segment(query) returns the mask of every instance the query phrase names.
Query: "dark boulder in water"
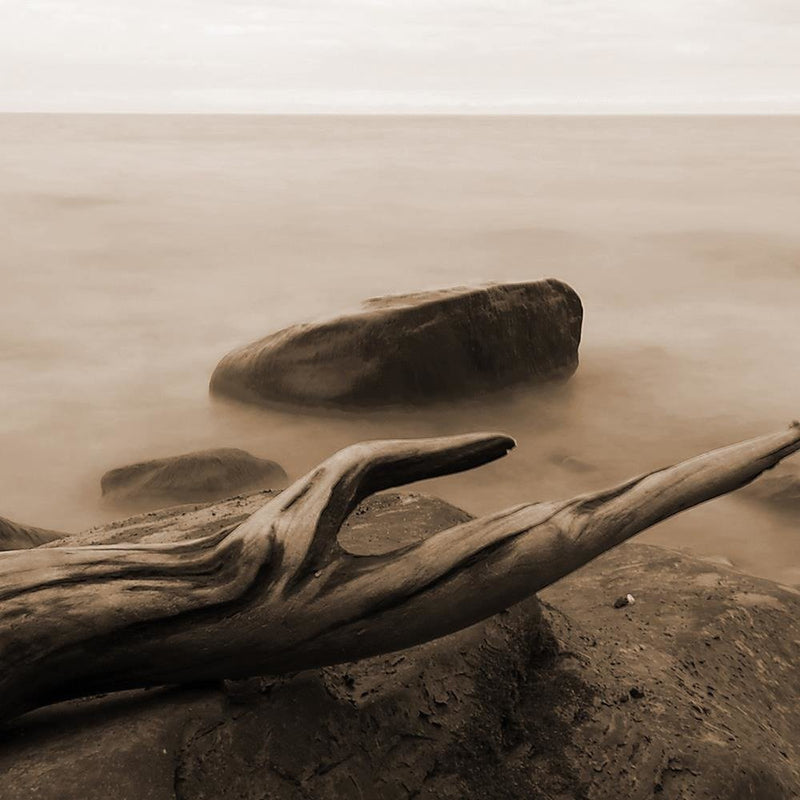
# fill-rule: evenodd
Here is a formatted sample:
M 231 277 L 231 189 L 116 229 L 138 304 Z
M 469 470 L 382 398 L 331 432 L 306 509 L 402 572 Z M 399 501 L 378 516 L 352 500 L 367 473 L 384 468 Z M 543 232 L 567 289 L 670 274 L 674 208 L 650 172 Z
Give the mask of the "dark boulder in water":
M 283 402 L 344 408 L 423 404 L 432 401 L 461 399 L 520 384 L 532 384 L 567 378 L 577 369 L 583 307 L 577 294 L 563 282 L 550 280 L 421 293 L 370 301 L 366 310 L 327 321 L 290 327 L 228 353 L 220 362 L 211 377 L 211 392 L 249 402 Z
M 235 448 L 218 448 L 138 463 L 111 470 L 103 475 L 101 482 L 103 496 L 117 503 L 155 508 L 170 503 L 189 503 L 219 500 L 239 493 L 265 488 L 281 488 L 286 485 L 287 477 L 282 467 L 275 462 L 258 458 L 243 450 Z
M 63 538 L 66 534 L 46 529 L 20 524 L 0 516 L 0 551 L 34 548 L 48 542 Z

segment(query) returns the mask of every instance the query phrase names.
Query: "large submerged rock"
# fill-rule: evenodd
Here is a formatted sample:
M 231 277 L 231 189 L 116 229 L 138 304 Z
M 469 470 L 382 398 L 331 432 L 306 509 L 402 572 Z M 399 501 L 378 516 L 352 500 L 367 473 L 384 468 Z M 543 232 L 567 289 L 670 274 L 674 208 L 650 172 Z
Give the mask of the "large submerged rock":
M 276 462 L 256 457 L 243 450 L 235 448 L 218 448 L 138 463 L 114 469 L 104 474 L 101 480 L 102 495 L 108 500 L 118 504 L 156 508 L 169 504 L 202 502 L 221 499 L 260 488 L 284 488 L 287 480 L 286 472 Z
M 121 694 L 41 709 L 0 729 L 0 800 L 248 800 L 361 799 L 378 800 L 530 800 L 694 799 L 787 800 L 800 796 L 800 597 L 773 584 L 657 547 L 626 543 L 543 592 L 543 608 L 535 598 L 456 634 L 395 654 L 279 678 Z M 363 553 L 380 553 L 469 518 L 467 514 L 434 498 L 391 493 L 373 497 L 362 504 L 343 529 L 342 544 Z M 75 536 L 70 543 L 171 541 L 209 533 L 244 519 L 270 496 L 263 493 L 197 509 L 173 509 L 145 515 Z M 631 593 L 637 602 L 615 609 L 613 599 Z
M 63 537 L 67 534 L 55 531 L 17 523 L 0 516 L 0 551 L 32 548 Z
M 568 285 L 552 279 L 542 281 L 421 293 L 369 302 L 367 310 L 323 322 L 290 327 L 229 353 L 220 361 L 211 378 L 211 392 L 249 402 L 283 402 L 347 408 L 394 405 L 416 405 L 439 400 L 461 399 L 523 383 L 535 383 L 568 378 L 577 368 L 583 309 L 579 297 Z

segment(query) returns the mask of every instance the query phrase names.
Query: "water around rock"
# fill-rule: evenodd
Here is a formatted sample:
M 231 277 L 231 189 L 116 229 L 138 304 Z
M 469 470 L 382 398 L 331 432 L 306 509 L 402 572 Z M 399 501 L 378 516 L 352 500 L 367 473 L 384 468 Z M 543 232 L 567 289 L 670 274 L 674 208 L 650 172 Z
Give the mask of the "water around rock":
M 768 507 L 785 514 L 800 515 L 800 468 L 794 463 L 779 465 L 761 476 L 743 490 L 743 496 L 759 501 Z

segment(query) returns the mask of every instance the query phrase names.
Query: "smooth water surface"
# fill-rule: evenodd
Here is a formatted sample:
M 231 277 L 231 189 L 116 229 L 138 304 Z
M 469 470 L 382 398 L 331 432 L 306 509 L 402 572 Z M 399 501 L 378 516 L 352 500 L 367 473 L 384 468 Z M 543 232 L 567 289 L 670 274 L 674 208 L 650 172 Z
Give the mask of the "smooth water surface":
M 120 516 L 100 503 L 99 478 L 110 467 L 210 446 L 238 446 L 279 461 L 295 477 L 335 449 L 358 439 L 500 429 L 516 437 L 520 447 L 502 462 L 423 486 L 474 512 L 590 490 L 720 445 L 782 427 L 800 414 L 800 118 L 518 117 L 135 117 L 0 115 L 0 387 L 0 516 L 72 531 Z M 585 304 L 580 370 L 566 386 L 510 394 L 427 411 L 339 415 L 257 409 L 209 400 L 206 387 L 215 363 L 227 350 L 289 324 L 352 309 L 368 296 L 463 284 L 548 277 L 569 281 Z M 771 514 L 739 497 L 729 496 L 662 524 L 643 538 L 729 559 L 739 568 L 800 585 L 800 522 Z

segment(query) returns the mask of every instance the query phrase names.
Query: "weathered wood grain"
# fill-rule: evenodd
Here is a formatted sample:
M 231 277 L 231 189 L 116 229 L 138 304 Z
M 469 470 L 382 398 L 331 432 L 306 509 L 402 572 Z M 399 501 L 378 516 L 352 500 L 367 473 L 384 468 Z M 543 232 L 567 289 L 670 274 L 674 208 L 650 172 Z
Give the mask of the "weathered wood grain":
M 365 442 L 340 451 L 237 526 L 198 539 L 169 543 L 48 548 L 0 553 L 0 719 L 64 699 L 130 688 L 284 672 L 354 660 L 431 640 L 479 621 L 538 591 L 640 531 L 673 514 L 744 485 L 800 447 L 800 424 L 795 423 L 786 431 L 743 442 L 637 478 L 612 489 L 563 501 L 523 505 L 442 531 L 417 544 L 378 556 L 357 556 L 345 551 L 336 539 L 343 521 L 363 498 L 376 491 L 477 466 L 507 454 L 514 441 L 500 434 L 477 434 L 436 439 Z

